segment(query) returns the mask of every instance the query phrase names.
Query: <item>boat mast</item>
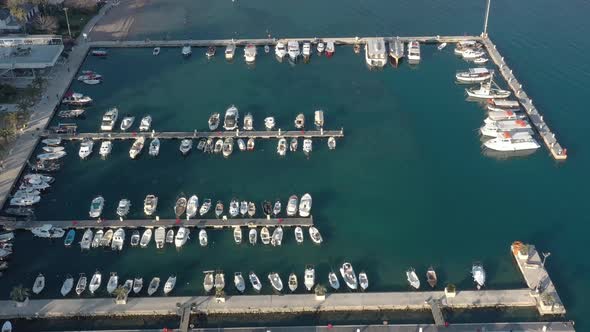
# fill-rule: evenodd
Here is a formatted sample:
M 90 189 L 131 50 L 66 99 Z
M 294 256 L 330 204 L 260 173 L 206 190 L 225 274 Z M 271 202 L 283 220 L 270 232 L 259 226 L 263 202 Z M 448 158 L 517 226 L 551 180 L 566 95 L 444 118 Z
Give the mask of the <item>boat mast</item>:
M 487 0 L 486 11 L 485 15 L 484 28 L 482 35 L 483 37 L 487 37 L 487 31 L 488 21 L 490 6 L 491 0 Z

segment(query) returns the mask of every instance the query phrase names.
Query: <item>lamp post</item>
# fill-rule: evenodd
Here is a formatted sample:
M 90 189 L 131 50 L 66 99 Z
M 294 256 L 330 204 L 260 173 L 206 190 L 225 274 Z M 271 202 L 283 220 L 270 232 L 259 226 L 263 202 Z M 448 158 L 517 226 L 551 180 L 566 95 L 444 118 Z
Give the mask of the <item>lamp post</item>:
M 69 37 L 72 38 L 70 27 L 68 15 L 68 9 L 69 8 L 65 7 L 63 9 L 65 13 L 66 20 L 68 29 Z
M 544 267 L 546 259 L 546 258 L 550 256 L 551 254 L 550 252 L 544 253 L 544 252 L 542 253 L 543 257 L 542 266 Z
M 487 0 L 486 10 L 485 17 L 484 27 L 483 34 L 484 38 L 486 35 L 487 37 L 488 16 L 489 17 L 490 4 L 491 0 Z

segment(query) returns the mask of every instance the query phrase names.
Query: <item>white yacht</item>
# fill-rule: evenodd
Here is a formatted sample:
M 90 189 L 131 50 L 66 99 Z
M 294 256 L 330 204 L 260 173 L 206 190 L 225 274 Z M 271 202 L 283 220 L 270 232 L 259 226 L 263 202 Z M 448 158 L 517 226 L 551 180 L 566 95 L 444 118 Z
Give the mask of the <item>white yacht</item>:
M 224 129 L 229 130 L 234 130 L 238 128 L 239 114 L 238 108 L 233 105 L 231 105 L 226 111 L 224 119 L 224 123 L 223 125 Z
M 180 151 L 182 155 L 187 155 L 191 150 L 193 145 L 193 141 L 190 139 L 183 139 L 179 147 L 179 151 Z
M 192 50 L 190 45 L 186 44 L 182 47 L 181 54 L 185 57 L 187 57 L 191 55 L 192 54 Z
M 125 232 L 123 228 L 119 228 L 114 232 L 111 246 L 112 250 L 116 250 L 120 251 L 123 249 L 125 238 Z
M 148 246 L 151 240 L 153 232 L 151 228 L 147 228 L 144 232 L 141 237 L 140 243 L 140 247 L 144 248 Z
M 152 118 L 149 114 L 141 119 L 139 129 L 141 131 L 149 131 L 151 127 L 152 119 Z
M 114 107 L 115 108 L 113 108 L 109 110 L 103 115 L 100 129 L 104 131 L 112 131 L 117 120 L 118 114 L 118 109 Z
M 385 66 L 387 62 L 387 55 L 386 50 L 385 43 L 384 39 L 380 38 L 369 38 L 365 44 L 365 58 L 366 62 L 369 67 L 374 67 L 381 68 Z
M 303 43 L 302 52 L 303 56 L 305 59 L 309 59 L 311 55 L 311 43 L 309 42 L 305 42 Z
M 151 216 L 156 210 L 158 202 L 158 198 L 154 195 L 151 194 L 147 195 L 144 201 L 144 212 L 147 216 Z
M 418 289 L 420 288 L 420 281 L 418 277 L 413 268 L 411 268 L 407 270 L 406 273 L 407 280 L 411 287 L 412 287 L 417 290 Z
M 248 131 L 253 130 L 253 117 L 251 113 L 247 113 L 245 117 L 244 118 L 244 122 L 243 129 Z
M 129 154 L 129 155 L 131 159 L 135 159 L 141 152 L 143 148 L 145 142 L 145 138 L 143 137 L 140 137 L 136 138 L 130 149 Z
M 300 47 L 298 42 L 296 41 L 289 41 L 287 45 L 287 52 L 289 56 L 292 61 L 297 61 L 297 60 L 301 53 L 300 52 Z
M 315 285 L 315 270 L 313 266 L 312 265 L 308 265 L 305 270 L 304 277 L 304 284 L 307 290 L 310 292 Z
M 120 130 L 125 131 L 130 128 L 133 124 L 135 120 L 135 117 L 133 116 L 125 116 L 121 122 L 120 126 Z
M 93 232 L 91 229 L 87 229 L 83 234 L 82 240 L 80 241 L 80 245 L 81 249 L 86 250 L 90 249 L 91 244 L 93 239 Z
M 492 74 L 491 70 L 484 68 L 470 68 L 466 71 L 458 72 L 456 75 L 456 81 L 463 83 L 477 83 L 485 81 L 491 79 Z
M 91 294 L 94 294 L 96 290 L 100 287 L 102 278 L 101 275 L 102 274 L 98 271 L 96 271 L 91 279 L 89 286 L 89 292 L 90 290 Z
M 390 50 L 389 52 L 389 56 L 391 57 L 394 62 L 392 63 L 397 67 L 399 63 L 399 62 L 404 56 L 404 43 L 398 38 L 400 37 L 396 37 L 393 41 L 389 43 Z
M 100 148 L 99 153 L 102 157 L 106 157 L 111 154 L 112 148 L 112 142 L 110 141 L 103 141 L 101 144 Z
M 295 127 L 298 129 L 303 129 L 305 124 L 305 117 L 303 113 L 301 113 L 297 115 L 295 121 Z
M 92 201 L 90 207 L 89 216 L 92 218 L 97 218 L 101 216 L 104 205 L 104 198 L 101 196 L 96 196 Z
M 225 55 L 225 59 L 228 60 L 233 60 L 235 53 L 236 48 L 235 44 L 232 43 L 227 45 L 224 53 Z
M 240 151 L 245 151 L 246 149 L 246 144 L 242 138 L 240 138 L 237 140 L 237 144 Z
M 92 99 L 88 96 L 84 96 L 83 94 L 74 92 L 65 96 L 62 101 L 64 104 L 80 106 L 86 105 L 92 102 Z
M 312 206 L 312 199 L 311 194 L 307 193 L 303 195 L 299 204 L 299 215 L 302 217 L 307 217 L 310 215 L 310 211 Z
M 466 49 L 466 50 L 462 52 L 462 57 L 465 59 L 474 59 L 479 58 L 485 56 L 485 51 L 484 51 L 480 49 Z
M 140 292 L 143 287 L 143 278 L 139 277 L 138 277 L 133 280 L 133 284 L 132 288 L 134 293 L 137 294 Z
M 312 226 L 309 229 L 309 234 L 312 241 L 316 244 L 321 244 L 323 241 L 323 239 L 319 231 L 316 227 Z
M 270 130 L 274 129 L 275 125 L 276 125 L 274 117 L 268 117 L 264 119 L 264 121 L 266 129 Z
M 232 218 L 238 216 L 239 212 L 239 204 L 238 200 L 234 198 L 230 202 L 229 209 L 229 213 Z
M 38 195 L 24 195 L 22 196 L 18 196 L 11 198 L 10 203 L 10 205 L 23 207 L 26 206 L 31 206 L 40 202 L 41 197 Z
M 308 154 L 312 152 L 312 140 L 308 138 L 305 138 L 303 142 L 303 152 L 306 154 Z
M 283 234 L 283 230 L 281 226 L 279 226 L 274 229 L 271 239 L 271 245 L 276 246 L 280 246 L 282 243 Z
M 221 272 L 216 273 L 214 279 L 214 286 L 216 289 L 217 290 L 223 290 L 225 286 L 225 277 L 224 273 L 220 271 Z
M 208 198 L 204 200 L 203 203 L 200 208 L 199 211 L 200 216 L 202 216 L 209 212 L 210 209 L 212 204 L 211 199 Z
M 114 232 L 112 229 L 108 229 L 104 234 L 101 240 L 100 241 L 100 246 L 105 247 L 109 247 L 111 243 L 111 242 Z
M 81 159 L 85 159 L 92 154 L 93 150 L 94 142 L 90 139 L 86 139 L 84 140 L 83 140 L 80 146 L 79 152 L 79 156 Z
M 288 286 L 291 291 L 292 292 L 293 292 L 297 289 L 298 285 L 298 282 L 297 277 L 295 273 L 291 273 L 289 276 L 288 281 Z
M 208 245 L 208 238 L 207 233 L 205 229 L 201 229 L 199 232 L 199 242 L 200 246 L 204 247 Z
M 204 277 L 203 286 L 206 293 L 210 292 L 213 289 L 214 285 L 214 276 L 213 271 L 204 271 Z
M 526 120 L 526 115 L 521 113 L 522 112 L 516 112 L 509 110 L 505 110 L 507 111 L 492 111 L 488 112 L 488 116 L 485 120 L 484 118 L 484 123 L 491 123 L 495 121 L 512 120 Z
M 512 134 L 508 132 L 504 132 L 502 135 L 496 138 L 489 140 L 484 143 L 484 146 L 491 150 L 505 152 L 519 151 L 534 150 L 539 148 L 540 146 L 536 140 L 528 133 L 516 133 Z
M 317 50 L 318 54 L 320 54 L 324 52 L 325 50 L 325 45 L 322 41 L 318 42 L 317 46 Z
M 189 229 L 188 229 L 184 227 L 180 227 L 177 232 L 174 242 L 175 242 L 175 246 L 178 248 L 182 247 L 187 241 L 189 237 L 189 233 L 190 233 Z
M 92 248 L 96 248 L 100 246 L 100 241 L 101 243 L 104 233 L 105 232 L 101 229 L 98 229 L 95 234 L 92 242 L 91 245 Z
M 118 206 L 116 212 L 118 216 L 122 218 L 124 217 L 128 214 L 130 210 L 131 204 L 130 200 L 126 199 L 121 199 L 118 204 Z
M 347 262 L 345 262 L 340 269 L 340 272 L 343 279 L 348 287 L 353 290 L 356 290 L 358 286 L 357 278 L 351 263 Z
M 149 148 L 149 155 L 154 157 L 159 155 L 160 145 L 160 141 L 158 138 L 154 138 L 150 143 Z
M 467 93 L 469 97 L 481 99 L 500 99 L 509 97 L 511 94 L 511 92 L 507 90 L 503 90 L 498 88 L 493 88 L 491 81 L 480 83 L 480 87 L 478 88 L 475 87 L 466 89 L 466 93 Z
M 187 219 L 195 216 L 197 212 L 199 207 L 199 203 L 198 196 L 194 195 L 193 195 L 189 198 L 186 210 Z
M 325 49 L 327 58 L 328 57 L 332 57 L 335 52 L 335 45 L 334 41 L 328 41 L 326 44 L 326 49 Z
M 411 41 L 408 45 L 408 53 L 407 58 L 408 56 L 408 62 L 411 64 L 417 64 L 420 62 L 421 58 L 420 45 L 418 41 Z
M 163 248 L 165 243 L 172 243 L 174 240 L 174 232 L 171 228 L 167 233 L 164 227 L 157 227 L 155 233 L 155 237 L 154 235 L 155 240 L 156 248 L 159 249 Z
M 486 278 L 486 274 L 482 264 L 478 263 L 474 263 L 472 267 L 472 274 L 474 281 L 476 284 L 478 290 L 485 285 Z
M 247 63 L 254 63 L 255 61 L 256 56 L 257 52 L 256 46 L 252 44 L 248 44 L 245 48 L 244 50 L 244 54 L 245 60 Z
M 288 201 L 287 208 L 287 215 L 289 216 L 293 216 L 297 214 L 298 208 L 299 203 L 298 198 L 296 195 L 291 195 Z
M 269 244 L 271 239 L 270 232 L 266 226 L 262 228 L 260 233 L 260 237 L 263 244 L 267 245 Z
M 496 137 L 504 132 L 524 132 L 529 134 L 533 134 L 532 128 L 528 121 L 524 120 L 503 120 L 501 121 L 494 121 L 487 123 L 482 127 L 480 129 L 481 134 L 485 136 Z
M 282 42 L 280 41 L 276 43 L 275 50 L 275 55 L 280 59 L 284 58 L 286 56 L 287 52 L 285 44 Z
M 277 152 L 280 156 L 284 156 L 286 155 L 287 147 L 287 142 L 285 138 L 283 137 L 279 139 L 277 147 Z
M 304 239 L 304 236 L 302 228 L 299 226 L 297 226 L 294 231 L 296 242 L 299 244 L 303 243 Z

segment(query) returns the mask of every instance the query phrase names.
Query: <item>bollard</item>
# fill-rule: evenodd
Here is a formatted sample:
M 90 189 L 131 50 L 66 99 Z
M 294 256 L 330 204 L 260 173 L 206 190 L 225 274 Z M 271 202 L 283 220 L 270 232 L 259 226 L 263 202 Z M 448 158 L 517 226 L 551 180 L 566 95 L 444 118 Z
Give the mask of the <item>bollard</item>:
M 281 130 L 279 127 L 278 131 L 278 135 L 281 136 Z
M 158 216 L 156 216 L 155 220 L 158 221 L 160 220 L 160 217 Z
M 320 128 L 320 132 L 323 137 L 323 128 L 324 127 Z

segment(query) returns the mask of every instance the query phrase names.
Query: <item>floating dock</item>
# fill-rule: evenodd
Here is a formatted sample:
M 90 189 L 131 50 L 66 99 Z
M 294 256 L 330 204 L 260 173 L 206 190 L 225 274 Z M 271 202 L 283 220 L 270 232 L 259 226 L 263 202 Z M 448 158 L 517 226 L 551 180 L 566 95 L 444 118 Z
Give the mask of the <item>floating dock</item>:
M 286 227 L 309 227 L 314 225 L 313 216 L 305 218 L 294 217 L 280 218 L 239 218 L 217 219 L 162 219 L 118 220 L 64 220 L 42 221 L 24 221 L 10 220 L 5 218 L 0 221 L 0 225 L 4 226 L 7 230 L 27 230 L 47 224 L 51 224 L 55 227 L 66 229 L 83 229 L 92 228 L 96 229 L 111 228 L 144 228 L 167 227 L 178 227 L 182 226 L 192 228 L 215 228 L 238 227 L 275 227 L 279 226 Z
M 47 138 L 60 138 L 63 140 L 82 140 L 86 139 L 101 140 L 122 140 L 135 139 L 139 137 L 166 139 L 189 139 L 212 138 L 241 138 L 245 139 L 254 138 L 263 138 L 267 139 L 276 138 L 326 138 L 333 137 L 340 138 L 344 137 L 344 129 L 338 130 L 312 130 L 284 131 L 280 130 L 258 131 L 212 131 L 174 132 L 110 132 L 88 133 L 57 134 L 47 131 L 41 135 Z

